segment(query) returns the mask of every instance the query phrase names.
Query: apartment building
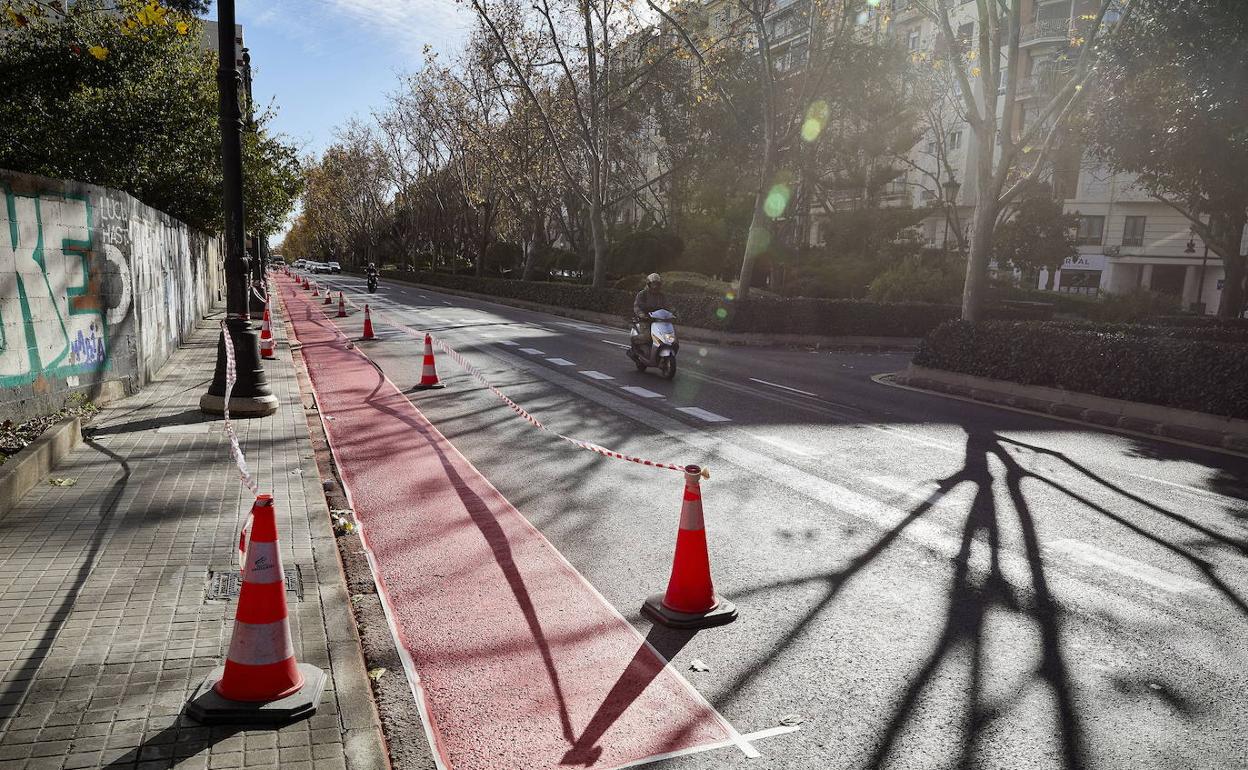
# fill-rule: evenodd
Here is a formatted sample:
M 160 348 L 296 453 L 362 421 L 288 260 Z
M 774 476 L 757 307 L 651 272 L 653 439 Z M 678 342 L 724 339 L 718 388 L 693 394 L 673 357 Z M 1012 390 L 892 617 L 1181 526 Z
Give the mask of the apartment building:
M 1047 177 L 1069 213 L 1079 214 L 1078 257 L 1069 259 L 1056 273 L 1053 284 L 1056 291 L 1087 294 L 1126 293 L 1141 289 L 1171 295 L 1184 307 L 1211 314 L 1217 310 L 1225 274 L 1221 262 L 1192 231 L 1189 222 L 1170 206 L 1147 195 L 1130 175 L 1114 174 L 1088 157 L 1082 148 L 1067 140 L 1054 156 L 1054 170 Z M 1099 4 L 1096 0 L 1024 0 L 1024 21 L 1020 36 L 1020 73 L 1015 104 L 1001 106 L 1017 124 L 1029 125 L 1046 103 L 1077 55 L 1072 43 L 1083 36 Z M 930 131 L 911 156 L 916 168 L 907 172 L 907 183 L 915 190 L 912 206 L 936 205 L 921 226 L 928 244 L 955 246 L 953 233 L 949 235 L 943 202 L 948 199 L 947 190 L 932 171 L 942 153 L 959 184 L 953 187 L 960 220 L 967 223 L 976 201 L 973 149 L 980 140 L 965 122 L 955 120 L 938 135 Z M 919 56 L 931 55 L 939 37 L 934 23 L 909 0 L 885 0 L 890 32 Z M 975 4 L 962 2 L 952 11 L 959 37 L 977 34 Z M 1037 287 L 1047 286 L 1048 274 L 1042 271 Z

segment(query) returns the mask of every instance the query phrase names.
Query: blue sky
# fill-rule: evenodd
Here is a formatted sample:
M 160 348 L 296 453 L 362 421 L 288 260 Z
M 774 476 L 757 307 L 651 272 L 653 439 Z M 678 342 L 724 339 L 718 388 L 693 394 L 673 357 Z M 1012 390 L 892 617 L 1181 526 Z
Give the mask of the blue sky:
M 236 0 L 238 21 L 243 25 L 245 43 L 250 50 L 255 71 L 254 89 L 260 105 L 275 101 L 279 113 L 272 127 L 290 137 L 305 152 L 318 152 L 333 141 L 333 130 L 354 116 L 365 118 L 384 103 L 386 93 L 397 89 L 398 73 L 415 71 L 423 61 L 422 50 L 426 43 L 443 54 L 453 51 L 465 36 L 470 15 L 453 0 Z M 206 18 L 216 19 L 215 6 Z

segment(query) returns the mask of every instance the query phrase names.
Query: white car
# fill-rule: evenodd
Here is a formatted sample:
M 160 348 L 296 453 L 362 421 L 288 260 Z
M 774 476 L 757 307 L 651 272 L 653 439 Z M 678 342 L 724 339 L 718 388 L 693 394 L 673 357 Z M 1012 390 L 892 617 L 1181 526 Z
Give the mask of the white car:
M 341 273 L 341 266 L 339 262 L 335 261 L 330 261 L 327 263 L 328 272 L 335 274 Z

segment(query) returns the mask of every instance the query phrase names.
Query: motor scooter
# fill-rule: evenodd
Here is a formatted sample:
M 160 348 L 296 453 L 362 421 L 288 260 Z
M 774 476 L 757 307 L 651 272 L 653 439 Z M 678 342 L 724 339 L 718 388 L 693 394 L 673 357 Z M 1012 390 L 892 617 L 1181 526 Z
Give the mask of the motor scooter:
M 644 371 L 650 367 L 656 367 L 665 379 L 673 379 L 677 370 L 677 362 L 676 357 L 679 347 L 674 327 L 675 315 L 666 309 L 659 309 L 649 313 L 650 327 L 650 340 L 643 339 L 641 328 L 643 319 L 634 318 L 631 328 L 631 347 L 625 352 L 634 363 L 638 371 Z
M 367 277 L 367 289 L 370 294 L 376 292 L 378 285 L 378 278 L 376 274 L 369 274 Z

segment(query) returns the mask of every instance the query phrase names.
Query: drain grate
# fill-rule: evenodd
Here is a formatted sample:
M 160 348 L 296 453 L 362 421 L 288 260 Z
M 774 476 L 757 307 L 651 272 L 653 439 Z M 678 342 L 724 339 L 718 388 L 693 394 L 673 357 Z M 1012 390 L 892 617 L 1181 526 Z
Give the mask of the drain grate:
M 206 601 L 229 601 L 237 598 L 241 589 L 241 574 L 238 570 L 221 569 L 209 570 L 205 595 Z M 304 596 L 304 588 L 300 569 L 298 565 L 284 567 L 283 572 L 284 582 L 288 596 L 292 593 L 296 601 L 302 601 Z

